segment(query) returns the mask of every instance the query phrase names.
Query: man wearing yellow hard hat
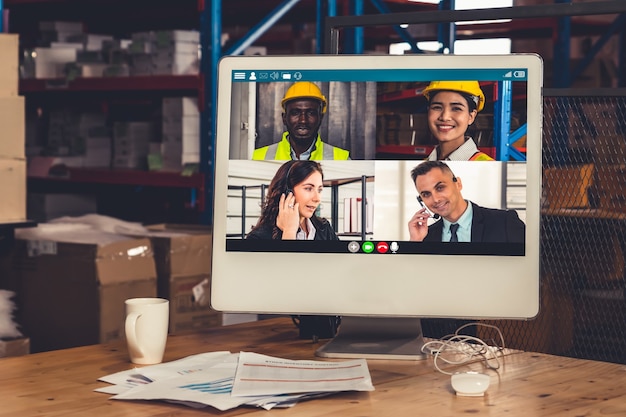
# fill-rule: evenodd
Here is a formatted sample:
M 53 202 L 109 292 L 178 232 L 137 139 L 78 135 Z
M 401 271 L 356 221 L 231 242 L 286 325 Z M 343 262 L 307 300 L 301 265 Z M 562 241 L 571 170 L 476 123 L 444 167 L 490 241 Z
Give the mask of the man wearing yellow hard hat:
M 428 157 L 427 160 L 476 161 L 490 161 L 494 159 L 480 151 L 473 140 L 467 133 L 468 128 L 475 120 L 477 115 L 485 106 L 485 96 L 477 81 L 433 81 L 422 91 L 428 102 L 428 123 L 431 133 L 437 139 L 438 144 Z
M 286 129 L 280 141 L 254 150 L 252 160 L 346 160 L 350 159 L 348 150 L 333 146 L 323 141 L 318 132 L 327 108 L 327 101 L 318 86 L 310 82 L 296 82 L 287 90 L 281 102 L 283 110 L 282 117 Z

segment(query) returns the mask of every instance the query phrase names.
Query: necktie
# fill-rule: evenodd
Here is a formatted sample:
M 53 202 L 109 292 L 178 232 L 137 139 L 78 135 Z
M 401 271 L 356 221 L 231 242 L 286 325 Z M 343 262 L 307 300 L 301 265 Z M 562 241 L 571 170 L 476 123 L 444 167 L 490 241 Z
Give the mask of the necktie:
M 455 223 L 450 225 L 450 231 L 451 235 L 450 242 L 458 242 L 457 230 L 459 227 L 459 225 Z

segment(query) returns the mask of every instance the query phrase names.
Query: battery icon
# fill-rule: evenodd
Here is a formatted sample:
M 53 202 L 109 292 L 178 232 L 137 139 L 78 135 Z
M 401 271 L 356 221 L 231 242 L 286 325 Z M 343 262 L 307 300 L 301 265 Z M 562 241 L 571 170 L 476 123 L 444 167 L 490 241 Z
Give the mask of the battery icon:
M 513 76 L 516 78 L 524 78 L 526 75 L 526 71 L 520 70 L 513 72 Z
M 282 73 L 282 79 L 286 80 L 290 80 L 291 78 L 291 73 Z

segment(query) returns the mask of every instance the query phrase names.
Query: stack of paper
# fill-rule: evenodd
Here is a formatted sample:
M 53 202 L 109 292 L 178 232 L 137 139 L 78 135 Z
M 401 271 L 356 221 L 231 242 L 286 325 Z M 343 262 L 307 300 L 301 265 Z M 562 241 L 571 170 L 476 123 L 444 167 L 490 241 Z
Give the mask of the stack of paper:
M 245 405 L 267 408 L 293 406 L 300 400 L 318 397 L 341 391 L 374 391 L 366 360 L 361 359 L 339 362 L 307 361 L 295 361 L 246 352 L 236 354 L 222 351 L 194 355 L 176 361 L 129 370 L 105 376 L 98 380 L 115 385 L 94 390 L 115 395 L 111 399 L 124 400 L 160 400 L 178 403 L 196 408 L 211 406 L 222 411 Z

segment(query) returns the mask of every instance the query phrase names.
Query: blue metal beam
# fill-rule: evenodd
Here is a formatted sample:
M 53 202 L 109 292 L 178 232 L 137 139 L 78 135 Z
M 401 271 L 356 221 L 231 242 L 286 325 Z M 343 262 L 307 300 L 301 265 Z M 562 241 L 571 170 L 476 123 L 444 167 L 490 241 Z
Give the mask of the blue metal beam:
M 626 27 L 622 27 L 619 36 L 619 40 L 618 45 L 619 49 L 618 54 L 618 87 L 626 87 Z
M 325 14 L 324 13 L 323 2 L 326 0 L 317 0 L 316 19 L 316 45 L 315 49 L 317 54 L 321 54 L 323 52 L 324 38 L 324 32 L 323 30 Z M 337 4 L 336 0 L 327 0 L 327 6 L 326 15 L 333 17 L 337 15 Z
M 570 46 L 571 34 L 571 16 L 558 18 L 556 39 L 553 45 L 553 88 L 566 88 L 570 86 L 572 81 L 570 78 L 570 62 L 571 50 Z M 554 125 L 552 133 L 551 151 L 555 165 L 559 166 L 565 164 L 569 160 L 568 141 L 568 132 L 558 128 Z M 565 107 L 564 98 L 558 98 L 557 103 L 556 118 L 561 121 L 560 126 L 568 125 L 569 114 Z M 555 0 L 555 3 L 571 3 L 571 0 Z
M 203 79 L 199 102 L 201 111 L 200 122 L 200 172 L 204 175 L 205 183 L 203 194 L 204 208 L 200 215 L 200 224 L 213 224 L 213 184 L 215 155 L 214 151 L 216 124 L 217 76 L 217 64 L 221 56 L 221 36 L 222 32 L 221 17 L 221 0 L 211 0 L 209 8 L 206 4 L 200 12 L 201 59 L 201 75 Z
M 446 48 L 450 54 L 454 54 L 454 45 L 456 38 L 456 25 L 454 21 L 443 23 L 438 23 L 438 40 L 441 44 L 439 52 L 443 52 Z M 438 6 L 438 10 L 455 10 L 455 0 L 441 0 Z
M 417 47 L 417 43 L 415 39 L 409 34 L 407 30 L 398 25 L 394 25 L 393 28 L 396 33 L 406 42 L 410 45 L 411 51 L 414 53 L 423 53 L 423 51 Z M 376 7 L 381 14 L 386 14 L 391 12 L 389 8 L 382 1 L 378 0 L 370 0 L 372 4 Z
M 264 19 L 255 26 L 241 39 L 226 52 L 226 55 L 240 55 L 245 49 L 251 45 L 261 36 L 285 14 L 301 0 L 286 0 L 275 9 Z
M 526 161 L 526 155 L 511 145 L 508 150 L 509 154 L 511 160 L 520 161 Z M 518 136 L 517 134 L 518 139 L 522 137 L 526 133 L 527 129 L 527 125 L 524 124 L 524 125 L 519 128 L 517 132 L 518 132 Z
M 570 46 L 571 36 L 571 17 L 569 16 L 558 18 L 556 39 L 553 45 L 553 87 L 558 88 L 565 88 L 571 86 L 570 71 L 570 62 L 571 50 Z M 555 0 L 556 3 L 571 3 L 571 0 Z
M 344 53 L 351 54 L 363 54 L 364 50 L 364 28 L 360 26 L 359 26 L 345 30 L 347 34 L 344 43 Z M 349 8 L 351 16 L 362 16 L 364 9 L 363 0 L 349 0 Z
M 622 30 L 626 24 L 626 14 L 623 13 L 619 15 L 607 29 L 605 33 L 597 40 L 590 50 L 576 68 L 573 69 L 570 78 L 571 82 L 574 82 L 585 70 L 597 54 L 602 48 L 618 30 Z
M 497 82 L 497 97 L 494 106 L 494 144 L 496 147 L 496 159 L 500 161 L 509 161 L 511 156 L 509 138 L 511 115 L 512 87 L 512 81 L 506 80 Z

